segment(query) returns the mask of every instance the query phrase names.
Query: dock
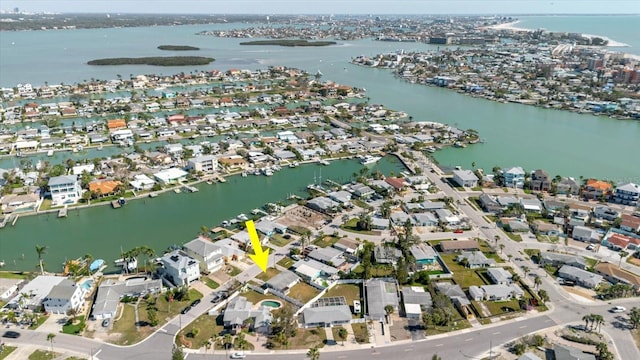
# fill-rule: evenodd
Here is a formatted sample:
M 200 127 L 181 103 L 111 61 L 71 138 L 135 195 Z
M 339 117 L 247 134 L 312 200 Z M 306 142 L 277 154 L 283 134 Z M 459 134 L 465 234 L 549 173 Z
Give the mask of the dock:
M 112 207 L 115 209 L 117 209 L 121 207 L 121 205 L 119 201 L 117 200 L 113 200 L 111 203 Z
M 199 189 L 193 186 L 187 185 L 183 185 L 183 188 L 184 190 L 192 193 L 200 191 L 199 190 Z
M 67 217 L 67 208 L 65 207 L 61 209 L 60 209 L 58 213 L 58 218 L 62 218 Z
M 226 181 L 226 179 L 220 175 L 217 175 L 217 181 L 221 183 L 225 183 Z

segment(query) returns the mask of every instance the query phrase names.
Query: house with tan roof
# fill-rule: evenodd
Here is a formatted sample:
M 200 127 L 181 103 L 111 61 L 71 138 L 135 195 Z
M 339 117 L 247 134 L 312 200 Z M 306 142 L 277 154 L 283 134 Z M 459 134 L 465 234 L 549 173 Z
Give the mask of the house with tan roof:
M 123 119 L 113 119 L 107 121 L 107 126 L 109 130 L 115 130 L 122 129 L 127 127 L 127 124 L 125 120 Z
M 623 269 L 622 269 L 615 265 L 607 262 L 603 262 L 598 264 L 594 267 L 594 271 L 598 274 L 603 276 L 604 278 L 613 283 L 622 283 L 627 284 L 632 286 L 636 292 L 640 291 L 640 276 L 637 275 Z
M 584 198 L 589 199 L 599 199 L 605 196 L 605 197 L 611 194 L 613 187 L 609 182 L 593 179 L 588 179 L 585 185 L 582 190 L 582 194 Z
M 106 196 L 114 194 L 117 190 L 118 186 L 122 185 L 122 182 L 115 180 L 98 180 L 89 183 L 88 186 L 90 191 L 100 196 Z
M 640 217 L 633 216 L 631 215 L 623 214 L 621 217 L 620 229 L 627 231 L 634 232 L 640 232 Z

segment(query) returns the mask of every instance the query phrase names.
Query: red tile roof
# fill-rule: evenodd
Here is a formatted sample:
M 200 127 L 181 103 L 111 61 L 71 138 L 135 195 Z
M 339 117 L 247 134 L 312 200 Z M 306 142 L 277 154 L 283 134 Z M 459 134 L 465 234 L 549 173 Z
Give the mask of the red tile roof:
M 630 238 L 624 235 L 618 234 L 612 234 L 607 240 L 608 243 L 617 246 L 621 248 L 626 248 L 630 241 Z
M 402 189 L 405 187 L 405 183 L 403 178 L 387 177 L 386 176 L 385 180 L 388 184 L 392 186 L 396 189 Z
M 623 214 L 621 217 L 621 226 L 626 226 L 633 229 L 640 229 L 640 217 L 632 216 L 631 215 Z

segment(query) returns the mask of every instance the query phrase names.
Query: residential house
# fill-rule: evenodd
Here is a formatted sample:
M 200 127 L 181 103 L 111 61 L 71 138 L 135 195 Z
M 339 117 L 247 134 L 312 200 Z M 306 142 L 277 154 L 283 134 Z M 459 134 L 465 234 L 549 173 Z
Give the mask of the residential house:
M 13 309 L 26 309 L 35 310 L 39 308 L 42 304 L 43 299 L 50 293 L 54 286 L 58 285 L 67 278 L 59 276 L 41 275 L 28 282 L 19 292 L 19 294 L 12 298 L 5 306 L 6 308 Z
M 438 221 L 436 217 L 433 213 L 427 212 L 423 213 L 416 213 L 412 215 L 412 223 L 413 223 L 417 226 L 436 226 L 438 225 Z
M 635 292 L 640 292 L 640 276 L 620 268 L 617 265 L 606 262 L 600 262 L 594 267 L 594 271 L 598 274 L 603 276 L 606 280 L 614 284 L 621 283 L 631 285 Z
M 209 240 L 201 237 L 199 237 L 183 245 L 183 251 L 188 255 L 197 260 L 198 260 L 201 272 L 208 273 L 216 272 L 222 268 L 225 262 L 223 253 L 221 248 Z
M 497 202 L 493 197 L 485 193 L 484 193 L 479 196 L 479 201 L 481 206 L 484 211 L 489 213 L 496 214 L 501 213 L 504 209 L 504 207 Z
M 569 195 L 575 195 L 579 194 L 580 190 L 580 184 L 575 179 L 571 178 L 562 178 L 556 185 L 556 190 L 558 194 Z
M 335 191 L 328 194 L 327 195 L 330 199 L 339 203 L 344 206 L 349 204 L 351 200 L 351 193 L 348 193 L 350 192 L 343 190 L 339 190 L 341 191 Z
M 586 270 L 587 266 L 585 259 L 581 256 L 575 255 L 562 254 L 551 252 L 546 251 L 540 253 L 538 263 L 543 266 L 547 264 L 550 264 L 557 267 L 564 265 L 569 265 L 581 269 Z
M 562 229 L 557 225 L 553 224 L 540 220 L 535 220 L 532 225 L 533 230 L 538 234 L 542 235 L 553 236 L 558 236 L 562 233 Z
M 411 286 L 413 287 L 406 286 L 401 289 L 403 304 L 404 304 L 405 314 L 408 319 L 420 320 L 423 312 L 426 311 L 432 307 L 432 301 L 431 294 L 422 287 L 418 286 Z
M 505 187 L 517 188 L 523 188 L 525 179 L 525 171 L 520 167 L 514 167 L 503 170 L 504 182 Z
M 476 268 L 485 268 L 495 266 L 496 263 L 494 259 L 490 259 L 485 256 L 483 252 L 479 251 L 463 251 L 456 257 L 456 261 L 464 265 L 465 267 L 473 269 Z
M 627 249 L 634 250 L 640 246 L 640 238 L 629 236 L 622 234 L 614 232 L 610 232 L 602 241 L 602 245 L 606 246 L 612 249 L 617 251 Z
M 453 240 L 451 241 L 443 241 L 438 244 L 441 252 L 446 253 L 452 253 L 466 251 L 476 251 L 480 250 L 479 243 L 475 240 Z
M 231 261 L 240 260 L 244 259 L 246 255 L 245 251 L 242 250 L 239 243 L 229 238 L 224 238 L 226 239 L 219 240 L 214 243 L 221 249 L 225 262 Z
M 178 183 L 186 179 L 188 173 L 178 168 L 168 168 L 170 169 L 163 170 L 159 172 L 154 174 L 154 176 L 159 183 L 164 186 Z
M 97 180 L 89 183 L 88 185 L 89 191 L 98 196 L 107 196 L 112 195 L 116 193 L 119 187 L 123 186 L 122 182 L 115 180 Z
M 188 285 L 194 281 L 199 280 L 200 276 L 200 268 L 199 261 L 191 257 L 181 250 L 175 250 L 164 255 L 161 260 L 164 270 L 164 279 L 175 286 L 181 286 Z
M 54 286 L 46 297 L 42 301 L 44 308 L 47 313 L 60 314 L 66 315 L 68 311 L 72 310 L 79 312 L 84 303 L 84 297 L 86 293 L 85 289 L 69 279 L 65 279 Z
M 370 197 L 375 194 L 375 191 L 368 186 L 363 184 L 357 183 L 359 184 L 352 185 L 351 188 L 352 191 L 355 196 L 362 199 L 366 199 Z
M 504 227 L 507 231 L 514 232 L 527 232 L 529 231 L 529 227 L 527 223 L 522 221 L 514 220 L 509 220 Z
M 340 238 L 337 242 L 333 244 L 333 247 L 339 250 L 349 254 L 354 254 L 363 247 L 361 243 L 360 245 L 357 241 L 344 237 Z
M 590 353 L 587 353 L 580 349 L 564 345 L 557 344 L 553 344 L 554 359 L 559 360 L 596 360 L 596 356 Z
M 640 232 L 640 217 L 624 214 L 621 217 L 620 229 L 631 232 Z
M 551 180 L 547 172 L 543 170 L 539 169 L 532 172 L 530 182 L 531 190 L 538 191 L 549 191 L 551 184 Z
M 305 308 L 303 311 L 304 326 L 307 328 L 324 327 L 329 327 L 350 324 L 352 318 L 350 306 L 346 302 L 346 298 L 342 296 L 338 297 L 322 298 L 312 304 L 311 307 Z
M 453 181 L 459 185 L 459 186 L 472 188 L 478 186 L 478 177 L 470 170 L 453 170 Z
M 597 219 L 603 219 L 612 222 L 614 221 L 621 216 L 620 212 L 610 207 L 602 205 L 598 206 L 596 206 L 593 210 L 594 217 Z
M 321 277 L 327 277 L 331 278 L 337 275 L 339 271 L 338 269 L 334 267 L 309 258 L 305 258 L 294 263 L 291 268 L 298 275 L 309 282 L 313 282 L 317 279 Z
M 339 208 L 340 204 L 334 201 L 327 197 L 321 196 L 307 201 L 306 206 L 314 210 L 324 213 L 330 213 L 335 211 Z
M 77 176 L 71 175 L 62 175 L 60 176 L 51 177 L 48 182 L 52 200 L 52 206 L 60 206 L 68 204 L 75 204 L 81 199 L 82 191 L 81 184 Z
M 430 246 L 422 243 L 418 243 L 410 247 L 409 250 L 414 258 L 416 262 L 418 268 L 420 269 L 427 266 L 432 265 L 436 262 L 437 254 L 435 250 Z
M 602 276 L 597 274 L 593 273 L 568 265 L 563 265 L 558 272 L 558 276 L 562 278 L 574 281 L 578 284 L 584 287 L 589 288 L 594 288 L 599 285 L 603 278 Z
M 266 336 L 269 332 L 272 319 L 270 308 L 261 305 L 258 309 L 254 309 L 254 304 L 247 300 L 247 297 L 239 296 L 229 302 L 223 314 L 223 324 L 225 328 L 229 328 L 233 331 L 244 327 L 248 327 L 258 333 Z
M 374 253 L 374 259 L 377 264 L 390 264 L 394 266 L 396 265 L 399 258 L 402 257 L 402 252 L 398 249 L 392 246 L 388 246 L 380 244 L 375 246 Z
M 531 352 L 526 352 L 516 359 L 517 360 L 542 360 L 542 359 L 533 353 Z
M 130 184 L 134 189 L 139 191 L 150 190 L 152 189 L 155 183 L 151 178 L 144 174 L 139 174 L 134 176 L 134 178 L 130 183 Z
M 385 307 L 389 305 L 393 307 L 395 312 L 397 313 L 399 309 L 399 302 L 398 297 L 397 284 L 393 281 L 382 279 L 371 279 L 365 282 L 368 319 L 381 321 L 385 319 L 387 313 L 386 312 Z
M 342 266 L 346 261 L 343 255 L 343 252 L 335 248 L 331 247 L 325 248 L 317 248 L 309 253 L 308 257 L 332 266 L 338 268 Z
M 512 274 L 508 271 L 502 268 L 487 268 L 487 274 L 491 281 L 495 284 L 507 285 L 512 283 Z
M 520 199 L 520 204 L 524 210 L 525 212 L 532 213 L 536 213 L 540 214 L 542 211 L 543 206 L 541 202 L 536 198 L 524 198 Z
M 625 205 L 637 207 L 639 203 L 640 199 L 640 185 L 633 183 L 627 183 L 616 187 L 613 196 L 613 202 Z
M 192 169 L 196 172 L 200 172 L 204 173 L 209 174 L 216 172 L 218 167 L 218 160 L 216 156 L 210 155 L 202 155 L 189 159 L 187 167 L 188 169 Z
M 460 223 L 460 219 L 449 210 L 447 209 L 440 209 L 435 211 L 436 214 L 439 220 L 443 223 L 448 226 L 456 226 Z
M 599 234 L 594 230 L 590 228 L 583 226 L 574 226 L 572 232 L 572 236 L 571 236 L 574 240 L 592 243 L 596 243 L 599 242 Z
M 277 233 L 280 234 L 285 234 L 288 228 L 286 225 L 283 225 L 265 218 L 262 218 L 255 223 L 255 227 L 257 231 L 267 236 L 272 236 Z
M 447 296 L 452 302 L 457 309 L 467 318 L 471 318 L 474 316 L 471 308 L 471 304 L 465 293 L 459 285 L 447 282 L 438 282 L 435 284 L 438 292 L 443 294 Z
M 372 229 L 381 230 L 385 230 L 389 228 L 390 224 L 388 219 L 377 217 L 372 217 L 372 224 L 371 222 Z
M 497 284 L 493 285 L 483 285 L 479 287 L 473 285 L 469 287 L 469 293 L 474 301 L 478 301 L 482 300 L 495 301 L 507 301 L 514 298 L 519 300 L 524 295 L 524 291 L 516 284 Z
M 98 288 L 95 301 L 93 303 L 91 313 L 91 318 L 99 320 L 116 317 L 118 306 L 122 297 L 126 296 L 137 297 L 143 296 L 148 294 L 159 293 L 163 291 L 162 280 L 158 279 L 153 280 L 138 277 L 122 281 L 111 279 L 105 279 Z
M 287 295 L 293 286 L 294 286 L 302 279 L 291 271 L 286 270 L 281 272 L 264 283 L 267 288 L 273 289 L 285 295 Z
M 607 197 L 611 194 L 613 187 L 609 182 L 592 179 L 588 179 L 585 185 L 582 190 L 582 196 L 586 199 L 594 199 L 599 200 Z

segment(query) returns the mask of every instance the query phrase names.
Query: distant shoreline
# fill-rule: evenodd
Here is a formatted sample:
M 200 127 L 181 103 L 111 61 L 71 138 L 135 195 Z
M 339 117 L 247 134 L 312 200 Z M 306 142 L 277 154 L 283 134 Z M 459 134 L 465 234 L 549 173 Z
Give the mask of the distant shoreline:
M 110 65 L 142 65 L 165 66 L 179 66 L 202 65 L 206 65 L 214 61 L 214 58 L 195 56 L 170 56 L 166 57 L 151 57 L 129 58 L 121 57 L 123 58 L 111 58 L 97 59 L 87 62 L 88 65 L 97 65 L 101 66 Z
M 323 46 L 336 45 L 337 43 L 333 41 L 317 41 L 297 40 L 293 40 L 280 39 L 276 40 L 261 40 L 245 42 L 241 42 L 240 45 L 274 45 L 291 47 L 295 47 L 299 46 L 301 47 L 316 46 Z
M 533 29 L 519 27 L 515 26 L 522 21 L 517 20 L 515 21 L 482 27 L 481 29 L 505 30 L 509 31 L 520 32 L 529 32 L 537 30 Z M 581 33 L 581 35 L 587 38 L 592 39 L 597 37 L 607 41 L 606 47 L 630 47 L 630 45 L 625 43 L 619 42 L 605 36 Z M 561 32 L 559 31 L 550 31 L 553 32 Z

